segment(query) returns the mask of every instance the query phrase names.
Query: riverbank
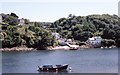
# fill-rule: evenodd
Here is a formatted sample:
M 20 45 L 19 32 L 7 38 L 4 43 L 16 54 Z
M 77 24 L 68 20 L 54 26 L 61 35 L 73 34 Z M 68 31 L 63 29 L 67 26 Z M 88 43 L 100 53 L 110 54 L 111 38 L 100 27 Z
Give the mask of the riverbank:
M 87 48 L 92 48 L 86 45 L 78 46 L 80 45 L 71 45 L 71 47 L 70 46 L 50 46 L 46 47 L 46 50 L 70 50 L 71 49 L 72 46 L 72 48 L 76 49 Z M 38 50 L 36 48 L 32 48 L 24 47 L 15 47 L 11 48 L 0 48 L 0 51 L 33 51 Z
M 36 50 L 34 48 L 22 47 L 14 47 L 12 48 L 0 48 L 0 51 L 31 51 Z
M 21 47 L 14 47 L 12 48 L 0 48 L 0 51 L 34 51 L 39 50 L 35 48 Z M 46 47 L 46 50 L 71 50 L 71 47 L 67 46 L 50 46 Z M 80 45 L 74 45 L 72 46 L 76 49 L 75 50 L 85 49 L 94 48 L 93 46 L 89 45 L 84 45 L 78 46 Z M 99 47 L 102 48 L 116 48 L 116 46 L 112 46 L 110 47 Z M 74 49 L 73 48 L 73 50 L 74 50 Z
M 80 49 L 93 48 L 93 47 L 86 45 L 79 46 L 79 45 L 73 45 L 70 48 L 69 46 L 55 46 L 54 48 L 53 46 L 47 47 L 47 50 L 70 50 L 73 49 L 74 50 L 74 49 L 77 50 L 77 49 L 80 50 Z M 73 49 L 73 48 L 75 48 Z

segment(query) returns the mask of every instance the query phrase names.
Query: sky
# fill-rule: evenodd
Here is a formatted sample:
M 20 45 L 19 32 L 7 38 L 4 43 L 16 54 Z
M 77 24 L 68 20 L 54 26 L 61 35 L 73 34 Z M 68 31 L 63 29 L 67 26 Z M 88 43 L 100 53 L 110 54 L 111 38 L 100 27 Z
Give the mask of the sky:
M 26 0 L 1 0 L 0 3 L 0 13 L 10 14 L 11 12 L 16 13 L 19 17 L 20 18 L 25 18 L 30 20 L 31 21 L 49 22 L 53 22 L 59 19 L 60 18 L 65 17 L 67 18 L 69 14 L 73 14 L 77 16 L 84 16 L 94 14 L 109 14 L 113 15 L 114 14 L 118 15 L 118 4 L 119 0 L 98 0 L 100 1 L 96 0 L 28 0 L 30 1 Z

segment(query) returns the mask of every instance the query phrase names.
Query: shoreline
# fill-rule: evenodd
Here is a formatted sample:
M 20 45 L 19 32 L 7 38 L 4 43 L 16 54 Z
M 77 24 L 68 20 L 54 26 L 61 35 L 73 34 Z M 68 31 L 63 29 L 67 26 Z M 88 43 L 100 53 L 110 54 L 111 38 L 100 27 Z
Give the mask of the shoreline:
M 0 52 L 1 51 L 5 52 L 4 51 L 8 52 L 13 51 L 40 51 L 35 48 L 21 47 L 13 47 L 11 48 L 0 48 Z M 54 46 L 49 46 L 44 50 L 70 50 L 70 47 L 68 46 L 56 46 L 52 47 Z M 83 49 L 81 50 L 86 49 L 94 48 L 94 47 L 86 45 L 81 45 L 83 46 L 79 46 L 78 49 L 75 50 L 80 50 Z M 119 48 L 115 46 L 110 46 L 112 47 L 100 47 L 101 49 L 108 48 Z
M 0 51 L 35 51 L 37 49 L 33 48 L 23 47 L 13 47 L 11 48 L 0 48 Z

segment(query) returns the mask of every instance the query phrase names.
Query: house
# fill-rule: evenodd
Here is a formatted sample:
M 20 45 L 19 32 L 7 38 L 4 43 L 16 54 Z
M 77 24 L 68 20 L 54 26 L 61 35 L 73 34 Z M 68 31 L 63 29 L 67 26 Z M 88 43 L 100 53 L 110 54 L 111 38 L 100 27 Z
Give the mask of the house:
M 58 39 L 58 41 L 60 45 L 65 46 L 66 44 L 66 39 L 62 38 Z
M 66 39 L 60 37 L 62 36 L 58 33 L 57 32 L 53 32 L 52 34 L 57 41 L 58 39 L 59 44 L 62 45 L 66 45 Z
M 67 42 L 72 42 L 72 39 L 67 39 Z
M 23 19 L 19 19 L 19 25 L 24 25 L 25 24 L 25 20 L 22 18 Z
M 74 43 L 72 39 L 67 39 L 66 42 L 70 44 L 73 44 Z
M 87 41 L 87 43 L 93 45 L 94 47 L 98 47 L 102 45 L 101 44 L 102 38 L 100 36 L 96 36 L 96 37 L 89 38 Z
M 43 28 L 50 28 L 51 24 L 52 23 L 46 22 L 41 23 L 43 26 Z
M 55 32 L 54 32 L 51 34 L 56 38 L 54 39 L 58 39 L 57 40 L 61 38 L 61 35 L 59 33 Z
M 2 21 L 2 15 L 0 13 L 0 24 Z

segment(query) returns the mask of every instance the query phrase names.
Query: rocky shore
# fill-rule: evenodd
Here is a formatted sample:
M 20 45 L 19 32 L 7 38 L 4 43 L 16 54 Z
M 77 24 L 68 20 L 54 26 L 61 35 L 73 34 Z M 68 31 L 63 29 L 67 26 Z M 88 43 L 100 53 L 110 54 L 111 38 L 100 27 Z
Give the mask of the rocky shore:
M 36 49 L 32 48 L 22 47 L 14 47 L 12 48 L 0 48 L 0 51 L 32 51 Z
M 71 47 L 76 49 L 80 50 L 80 49 L 93 48 L 93 46 L 89 45 L 80 45 L 82 46 L 77 45 L 73 45 L 70 47 L 71 46 L 53 46 L 55 47 L 51 46 L 47 47 L 47 50 L 71 50 Z
M 14 47 L 12 48 L 0 48 L 0 51 L 35 51 L 38 50 L 34 48 L 22 47 Z M 47 50 L 70 50 L 70 47 L 68 46 L 56 46 L 52 47 L 54 46 L 50 46 L 45 49 Z M 83 45 L 81 46 L 77 45 L 73 45 L 73 47 L 78 49 L 85 48 L 91 48 L 89 46 Z
M 21 47 L 14 47 L 12 48 L 0 48 L 0 51 L 37 51 L 37 49 L 35 48 Z M 72 50 L 70 48 L 72 47 L 66 46 L 49 46 L 45 49 L 48 50 Z M 95 48 L 93 46 L 89 45 L 80 45 L 82 46 L 77 45 L 73 45 L 74 48 L 78 50 L 91 48 Z M 102 48 L 115 48 L 117 46 L 112 46 L 110 47 L 99 47 Z

